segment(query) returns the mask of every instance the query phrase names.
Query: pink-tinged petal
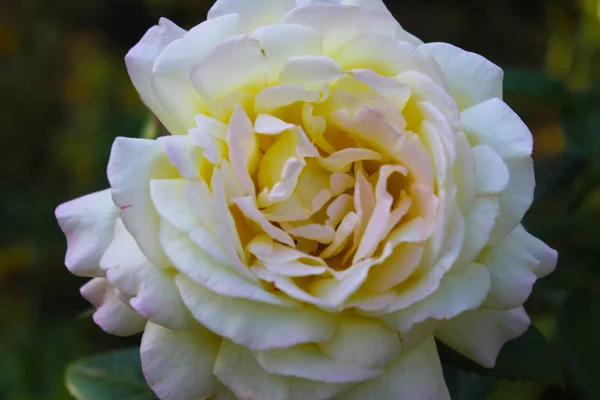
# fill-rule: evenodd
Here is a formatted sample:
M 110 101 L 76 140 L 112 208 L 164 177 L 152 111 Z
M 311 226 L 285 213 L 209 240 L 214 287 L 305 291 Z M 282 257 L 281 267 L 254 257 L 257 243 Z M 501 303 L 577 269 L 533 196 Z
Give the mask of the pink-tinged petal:
M 239 14 L 244 31 L 249 32 L 259 26 L 272 24 L 278 22 L 283 15 L 284 15 L 296 5 L 294 0 L 217 0 L 208 13 L 208 20 L 229 14 Z
M 164 136 L 158 138 L 157 141 L 163 144 L 168 157 L 171 162 L 177 169 L 181 177 L 187 180 L 199 180 L 202 169 L 203 154 L 201 147 L 195 146 L 189 136 Z
M 279 78 L 280 84 L 290 84 L 297 85 L 311 89 L 321 89 L 323 85 L 332 83 L 344 75 L 338 62 L 329 57 L 318 55 L 312 56 L 298 56 L 289 58 L 283 66 Z
M 194 127 L 194 116 L 200 113 L 206 113 L 208 110 L 206 102 L 195 89 L 190 78 L 190 72 L 195 65 L 203 61 L 216 45 L 225 39 L 240 32 L 239 19 L 236 15 L 228 15 L 213 20 L 205 21 L 193 28 L 181 38 L 172 42 L 158 57 L 154 66 L 152 80 L 152 87 L 162 105 L 182 128 L 178 131 L 174 131 L 170 133 L 186 135 L 188 129 Z
M 62 204 L 56 208 L 55 213 L 58 223 L 67 238 L 67 250 L 65 260 L 66 267 L 76 276 L 97 277 L 104 276 L 104 272 L 99 268 L 100 258 L 112 240 L 116 220 L 119 215 L 119 209 L 113 202 L 109 189 L 78 198 Z
M 256 190 L 251 175 L 256 167 L 258 160 L 258 145 L 251 121 L 250 120 L 242 107 L 237 106 L 230 120 L 227 135 L 227 140 L 229 147 L 229 159 L 231 162 L 237 178 L 246 194 L 254 196 Z
M 520 307 L 505 311 L 497 311 L 478 309 L 467 311 L 451 320 L 441 322 L 435 332 L 435 336 L 447 345 L 474 361 L 487 368 L 493 368 L 499 353 L 505 343 L 520 336 L 525 333 L 530 323 L 530 320 L 524 308 Z
M 106 279 L 125 296 L 129 299 L 130 306 L 142 316 L 149 320 L 172 329 L 185 329 L 192 320 L 181 299 L 174 283 L 172 274 L 167 270 L 153 265 L 139 249 L 135 241 L 122 224 L 118 219 L 115 231 L 115 238 L 104 254 L 99 264 L 106 272 Z
M 221 339 L 201 326 L 197 326 L 192 329 L 183 331 L 174 331 L 149 322 L 143 334 L 140 351 L 143 372 L 149 386 L 161 400 L 195 400 L 207 398 L 214 399 L 233 399 L 232 395 L 219 381 L 213 374 L 213 369 L 220 347 Z
M 461 110 L 468 108 L 491 98 L 502 98 L 502 91 L 503 73 L 502 69 L 480 55 L 463 50 L 455 46 L 445 43 L 428 43 L 418 47 L 418 51 L 432 57 L 440 66 L 444 73 L 452 96 L 457 102 Z
M 289 376 L 334 384 L 354 382 L 358 382 L 374 378 L 380 374 L 382 370 L 367 368 L 355 363 L 340 361 L 330 357 L 319 350 L 318 346 L 312 345 L 300 345 L 283 349 L 275 349 L 267 351 L 260 351 L 255 354 L 255 358 L 260 366 L 270 373 L 278 375 Z
M 417 347 L 410 351 L 401 355 L 398 359 L 385 369 L 384 373 L 373 379 L 362 383 L 336 396 L 331 400 L 363 400 L 367 399 L 388 400 L 451 400 L 444 379 L 441 366 L 434 339 L 431 337 Z
M 166 18 L 161 18 L 159 24 L 149 29 L 139 42 L 130 50 L 125 57 L 125 61 L 129 75 L 142 100 L 171 132 L 178 132 L 183 129 L 178 122 L 163 106 L 157 97 L 152 86 L 152 72 L 155 62 L 161 53 L 169 44 L 183 36 L 187 32 Z
M 242 346 L 237 345 L 227 340 L 223 340 L 214 370 L 215 376 L 222 382 L 240 399 L 297 400 L 327 400 L 337 393 L 351 386 L 351 384 L 331 384 L 299 378 L 284 376 L 268 373 L 257 363 L 251 352 Z
M 254 131 L 259 134 L 276 135 L 295 127 L 294 124 L 287 123 L 280 119 L 269 114 L 259 114 L 256 119 L 254 125 Z
M 397 22 L 386 12 L 358 7 L 353 7 L 336 4 L 315 4 L 307 6 L 295 8 L 282 18 L 281 22 L 300 25 L 313 29 L 323 34 L 323 51 L 325 55 L 329 55 L 354 38 L 369 33 L 376 33 L 386 35 L 391 37 L 395 36 Z
M 142 332 L 147 321 L 127 305 L 123 303 L 117 294 L 115 288 L 111 286 L 107 280 L 103 278 L 94 278 L 81 287 L 81 294 L 87 300 L 97 309 L 93 315 L 93 319 L 96 324 L 106 332 L 118 336 L 129 336 Z
M 401 354 L 401 342 L 397 332 L 393 331 L 384 324 L 375 319 L 359 318 L 348 318 L 341 320 L 334 336 L 329 340 L 319 344 L 319 348 L 326 354 L 337 360 L 357 364 L 369 368 L 379 368 L 384 367 Z
M 421 323 L 428 319 L 441 320 L 449 320 L 466 311 L 479 307 L 485 299 L 490 288 L 490 273 L 483 265 L 472 263 L 457 274 L 449 273 L 444 277 L 436 291 L 426 298 L 397 313 L 381 317 L 388 323 L 400 332 L 409 332 L 413 325 Z
M 246 299 L 277 305 L 283 307 L 295 307 L 294 303 L 284 298 L 275 295 L 262 288 L 253 275 L 254 281 L 245 278 L 236 273 L 235 267 L 225 264 L 226 260 L 221 261 L 217 253 L 222 252 L 220 243 L 215 240 L 211 241 L 207 240 L 207 235 L 203 238 L 204 250 L 198 245 L 202 238 L 196 236 L 194 231 L 191 236 L 197 241 L 192 241 L 187 235 L 164 222 L 161 231 L 161 240 L 167 255 L 177 270 L 188 277 L 193 281 L 214 293 L 228 297 Z M 208 245 L 213 245 L 210 249 Z
M 255 38 L 247 34 L 231 36 L 221 42 L 199 63 L 194 66 L 190 74 L 191 81 L 203 100 L 209 108 L 213 107 L 216 101 L 235 91 L 246 90 L 259 90 L 266 86 L 266 73 L 268 69 L 268 60 L 262 50 L 260 42 Z M 242 59 L 243 63 L 238 62 Z
M 175 279 L 183 299 L 195 318 L 210 330 L 248 348 L 256 350 L 266 350 L 287 347 L 302 343 L 319 342 L 326 340 L 332 335 L 335 329 L 335 322 L 330 315 L 319 310 L 307 307 L 296 309 L 284 308 L 268 304 L 222 296 L 209 291 L 182 275 L 178 275 Z
M 487 309 L 506 310 L 521 306 L 528 298 L 538 275 L 543 276 L 547 270 L 552 270 L 556 263 L 556 252 L 528 233 L 520 224 L 516 229 L 504 238 L 498 245 L 491 248 L 485 253 L 480 262 L 487 266 L 491 274 L 491 287 L 490 294 L 482 306 Z M 541 268 L 543 273 L 538 274 Z
M 478 104 L 465 110 L 461 114 L 461 122 L 472 146 L 479 144 L 484 144 L 490 147 L 506 161 L 509 159 L 527 157 L 531 155 L 533 144 L 533 139 L 530 131 L 520 118 L 508 105 L 498 98 L 494 98 Z
M 107 170 L 108 179 L 111 186 L 112 196 L 115 204 L 121 208 L 121 217 L 125 226 L 135 239 L 140 248 L 153 264 L 161 267 L 169 265 L 158 242 L 159 216 L 155 210 L 150 195 L 150 179 L 165 179 L 178 177 L 178 170 L 171 164 L 163 147 L 158 141 L 152 140 L 117 137 L 113 145 Z

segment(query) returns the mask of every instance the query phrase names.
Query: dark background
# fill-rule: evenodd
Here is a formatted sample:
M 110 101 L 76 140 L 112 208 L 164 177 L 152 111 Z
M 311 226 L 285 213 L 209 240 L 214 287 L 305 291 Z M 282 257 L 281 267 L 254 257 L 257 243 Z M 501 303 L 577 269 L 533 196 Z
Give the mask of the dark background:
M 112 141 L 117 136 L 138 136 L 148 116 L 127 76 L 122 57 L 162 15 L 188 29 L 203 20 L 211 2 L 202 0 L 8 0 L 0 2 L 0 297 L 0 400 L 69 399 L 62 376 L 66 365 L 76 359 L 109 349 L 136 343 L 139 338 L 120 339 L 105 334 L 91 322 L 89 306 L 77 292 L 85 280 L 72 276 L 63 266 L 65 240 L 54 219 L 53 210 L 61 202 L 108 186 L 105 170 Z M 424 0 L 386 1 L 401 25 L 425 41 L 446 41 L 485 56 L 506 70 L 505 99 L 522 117 L 534 131 L 537 186 L 535 205 L 525 219 L 525 227 L 560 251 L 558 272 L 538 283 L 527 305 L 535 324 L 551 343 L 553 355 L 559 358 L 566 381 L 566 392 L 549 384 L 500 381 L 488 395 L 480 394 L 471 399 L 600 399 L 600 237 L 600 0 Z

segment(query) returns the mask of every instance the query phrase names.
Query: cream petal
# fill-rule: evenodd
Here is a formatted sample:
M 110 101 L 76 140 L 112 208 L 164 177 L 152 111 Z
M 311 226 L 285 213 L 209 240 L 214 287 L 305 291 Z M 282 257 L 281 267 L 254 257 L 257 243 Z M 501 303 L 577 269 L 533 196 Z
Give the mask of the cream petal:
M 302 101 L 307 102 L 314 102 L 318 100 L 320 96 L 320 92 L 316 90 L 307 89 L 300 86 L 288 84 L 282 84 L 280 85 L 268 87 L 260 91 L 255 98 L 255 111 L 257 114 L 262 113 L 270 113 L 279 108 L 287 106 L 294 103 Z
M 454 165 L 454 178 L 457 188 L 457 203 L 461 212 L 466 215 L 475 197 L 476 191 L 476 171 L 474 154 L 470 146 L 464 133 L 460 132 L 456 137 L 456 146 L 457 152 L 456 161 Z
M 300 345 L 289 348 L 255 352 L 255 357 L 259 365 L 268 372 L 273 374 L 301 378 L 334 384 L 354 382 L 358 382 L 374 378 L 380 374 L 380 370 L 367 368 L 355 363 L 339 361 L 324 354 L 314 345 Z
M 95 277 L 101 277 L 105 274 L 99 267 L 100 258 L 112 240 L 115 224 L 119 214 L 119 209 L 113 202 L 109 189 L 89 194 L 62 204 L 56 208 L 55 213 L 59 225 L 67 239 L 67 248 L 65 263 L 70 272 L 78 276 Z
M 275 25 L 262 26 L 253 32 L 253 36 L 259 40 L 262 48 L 269 62 L 267 81 L 270 86 L 279 83 L 286 83 L 280 81 L 280 74 L 284 66 L 290 58 L 301 56 L 309 56 L 321 54 L 322 48 L 322 38 L 319 33 L 311 29 L 297 25 L 287 24 L 279 24 Z
M 331 202 L 326 211 L 326 214 L 328 218 L 326 222 L 326 226 L 337 227 L 347 213 L 353 210 L 353 198 L 351 195 L 344 193 L 337 197 Z
M 542 278 L 553 272 L 556 266 L 558 254 L 557 251 L 551 248 L 539 239 L 525 231 L 521 224 L 514 230 L 519 234 L 520 240 L 530 254 L 531 254 L 540 262 L 535 272 L 537 278 Z
M 166 47 L 172 42 L 183 36 L 187 32 L 166 18 L 160 18 L 159 24 L 149 29 L 139 42 L 130 50 L 125 57 L 125 61 L 129 75 L 142 100 L 162 122 L 170 132 L 180 132 L 182 129 L 177 120 L 170 115 L 160 102 L 152 87 L 152 71 L 156 60 Z
M 332 335 L 335 329 L 335 322 L 330 315 L 312 308 L 307 307 L 296 309 L 288 309 L 268 304 L 222 296 L 211 292 L 196 284 L 183 275 L 177 275 L 175 280 L 180 290 L 182 298 L 196 319 L 212 331 L 250 349 L 257 350 L 266 350 L 292 346 L 300 343 L 319 342 L 326 340 Z M 221 317 L 227 314 L 227 318 Z
M 358 7 L 353 7 L 336 4 L 314 4 L 306 6 L 294 8 L 282 18 L 281 22 L 300 25 L 313 29 L 323 34 L 323 54 L 329 55 L 349 41 L 358 36 L 368 33 L 376 33 L 386 35 L 391 37 L 395 36 L 397 22 L 386 12 Z M 335 20 L 335 24 L 330 23 Z
M 419 52 L 431 56 L 441 67 L 448 83 L 452 96 L 457 102 L 461 110 L 468 108 L 491 98 L 502 98 L 502 91 L 503 73 L 502 69 L 480 55 L 465 51 L 455 46 L 445 43 L 428 43 L 418 47 Z
M 247 33 L 259 26 L 275 23 L 287 12 L 295 7 L 295 0 L 217 0 L 208 12 L 208 20 L 229 14 L 239 14 L 243 28 Z
M 353 177 L 347 174 L 335 172 L 330 175 L 330 185 L 331 191 L 333 196 L 338 196 L 343 194 L 346 190 L 351 188 L 355 186 L 355 181 Z
M 352 76 L 368 86 L 385 99 L 397 106 L 399 110 L 403 110 L 410 97 L 411 93 L 410 89 L 405 85 L 399 82 L 395 79 L 380 75 L 370 69 L 360 69 L 351 71 Z
M 483 255 L 480 262 L 487 266 L 491 274 L 491 287 L 489 295 L 483 305 L 485 309 L 506 310 L 521 306 L 527 299 L 531 293 L 534 284 L 536 280 L 536 275 L 540 267 L 549 265 L 553 267 L 556 263 L 556 251 L 549 248 L 542 242 L 527 233 L 520 224 L 516 229 L 504 238 L 498 245 L 491 248 Z M 540 257 L 537 252 L 538 248 L 545 253 Z M 546 253 L 550 262 L 539 262 L 542 260 L 546 260 Z
M 230 93 L 242 90 L 260 90 L 266 86 L 266 73 L 268 69 L 268 60 L 262 50 L 260 42 L 255 38 L 247 34 L 230 37 L 222 41 L 200 62 L 195 65 L 191 71 L 190 76 L 191 81 L 203 100 L 210 108 L 214 105 L 216 100 L 221 98 Z M 241 58 L 244 62 L 240 63 Z
M 369 160 L 381 160 L 382 156 L 378 153 L 372 150 L 359 148 L 347 148 L 336 152 L 324 158 L 319 157 L 317 160 L 321 166 L 329 171 L 334 172 L 347 173 L 355 162 Z
M 322 251 L 320 255 L 323 258 L 333 257 L 341 252 L 349 241 L 356 227 L 360 221 L 360 217 L 354 212 L 348 212 L 343 218 L 336 230 L 331 244 Z
M 118 336 L 129 336 L 142 332 L 147 321 L 121 301 L 115 290 L 105 278 L 94 278 L 81 287 L 81 294 L 87 300 L 97 309 L 93 315 L 93 319 L 96 324 L 106 332 Z
M 455 263 L 455 267 L 459 268 L 467 265 L 476 258 L 488 243 L 492 229 L 500 211 L 497 199 L 488 197 L 477 197 L 473 202 L 468 213 L 464 216 L 465 220 L 465 238 L 464 245 L 458 258 Z
M 158 242 L 158 235 L 160 218 L 153 205 L 150 195 L 150 179 L 166 179 L 179 177 L 177 169 L 172 165 L 163 147 L 158 141 L 151 140 L 119 137 L 114 140 L 107 170 L 108 179 L 110 183 L 113 200 L 121 209 L 120 215 L 125 226 L 135 239 L 140 248 L 153 264 L 162 267 L 169 264 Z
M 229 147 L 229 160 L 230 160 L 236 175 L 245 193 L 245 194 L 255 196 L 256 190 L 251 175 L 256 167 L 258 160 L 258 144 L 253 129 L 252 123 L 241 106 L 237 106 L 231 118 L 227 134 L 227 140 Z
M 407 70 L 395 78 L 410 88 L 416 101 L 422 101 L 431 103 L 447 120 L 454 132 L 462 131 L 460 112 L 456 103 L 444 87 L 437 82 L 431 77 L 421 72 L 413 70 Z
M 297 237 L 313 240 L 320 243 L 325 244 L 331 243 L 333 239 L 335 234 L 335 230 L 329 226 L 317 224 L 308 224 L 285 230 L 288 234 Z
M 341 320 L 334 336 L 329 340 L 319 344 L 319 348 L 326 354 L 337 360 L 357 364 L 369 368 L 378 368 L 383 367 L 401 354 L 401 343 L 398 334 L 377 320 L 362 318 L 346 318 Z
M 247 218 L 257 223 L 263 230 L 268 235 L 274 239 L 291 247 L 295 247 L 294 240 L 290 237 L 288 233 L 272 224 L 258 209 L 254 199 L 249 196 L 231 199 L 233 201 Z
M 115 231 L 115 238 L 104 254 L 100 262 L 101 268 L 105 270 L 107 280 L 129 298 L 129 303 L 136 312 L 151 321 L 172 329 L 184 329 L 189 326 L 192 317 L 185 309 L 173 280 L 172 274 L 168 270 L 154 266 L 139 249 L 135 241 L 118 219 Z
M 298 85 L 310 89 L 321 89 L 323 85 L 332 83 L 344 75 L 338 62 L 327 56 L 317 55 L 311 56 L 298 56 L 289 58 L 284 64 L 279 77 L 280 84 L 289 84 Z
M 178 131 L 170 132 L 176 134 L 186 134 L 187 130 L 195 126 L 194 118 L 197 114 L 207 111 L 206 99 L 202 98 L 195 89 L 190 78 L 190 73 L 195 65 L 203 61 L 221 41 L 240 32 L 238 15 L 228 15 L 213 20 L 205 21 L 193 28 L 181 38 L 172 42 L 160 55 L 154 64 L 152 80 L 152 87 L 161 104 L 182 128 Z
M 484 144 L 489 146 L 507 162 L 508 159 L 527 157 L 531 156 L 533 145 L 533 139 L 530 131 L 520 118 L 508 105 L 498 98 L 493 98 L 466 109 L 461 114 L 461 122 L 472 146 L 479 144 Z
M 371 380 L 362 383 L 336 396 L 331 400 L 364 400 L 368 399 L 387 400 L 397 399 L 402 400 L 451 400 L 444 379 L 442 369 L 433 336 L 412 350 L 401 355 L 396 361 L 386 368 L 383 374 Z
M 520 222 L 532 203 L 533 199 L 535 184 L 534 168 L 532 159 L 527 156 L 522 158 L 505 160 L 510 176 L 508 184 L 504 191 L 499 194 L 498 198 L 500 210 L 500 214 L 490 235 L 490 245 L 497 244 L 500 240 L 514 229 Z
M 525 333 L 531 321 L 523 307 L 503 311 L 496 311 L 477 309 L 465 312 L 451 320 L 441 322 L 435 332 L 435 336 L 447 345 L 474 361 L 487 368 L 493 368 L 496 362 L 497 357 L 501 349 L 507 341 L 514 339 Z
M 395 154 L 400 148 L 403 143 L 405 136 L 397 125 L 392 122 L 381 110 L 368 106 L 362 106 L 354 113 L 353 120 L 354 127 L 359 138 L 375 148 L 376 150 L 385 154 Z
M 164 136 L 158 138 L 157 141 L 163 144 L 170 161 L 177 169 L 181 177 L 188 180 L 200 180 L 201 164 L 203 154 L 201 148 L 194 146 L 192 140 L 187 136 Z
M 184 189 L 187 205 L 194 213 L 197 219 L 202 225 L 211 227 L 214 226 L 214 216 L 212 210 L 212 197 L 206 181 L 188 181 L 190 182 L 185 182 Z
M 186 182 L 182 179 L 152 179 L 150 182 L 150 195 L 157 212 L 161 217 L 180 230 L 184 232 L 189 232 L 197 226 L 199 222 L 194 212 L 188 205 L 185 193 Z
M 387 323 L 394 327 L 400 332 L 409 332 L 413 326 L 428 319 L 443 320 L 449 320 L 466 311 L 479 307 L 485 299 L 490 288 L 490 273 L 482 264 L 473 263 L 461 271 L 455 274 L 447 274 L 441 281 L 440 285 L 435 292 L 426 298 L 397 313 L 382 317 Z
M 423 249 L 422 245 L 406 243 L 395 247 L 391 253 L 391 255 L 378 265 L 373 268 L 364 286 L 368 290 L 377 293 L 385 292 L 400 284 L 409 278 L 419 266 L 422 259 Z
M 213 374 L 213 367 L 219 351 L 221 339 L 199 325 L 193 329 L 184 331 L 174 331 L 149 322 L 143 334 L 140 351 L 143 372 L 149 386 L 161 400 L 196 400 L 200 398 L 225 398 L 233 398 Z
M 496 194 L 502 192 L 506 187 L 509 181 L 509 169 L 497 153 L 488 146 L 484 145 L 480 145 L 473 148 L 473 153 L 475 158 L 477 187 L 480 194 Z
M 231 389 L 238 398 L 245 399 L 292 400 L 326 400 L 337 393 L 351 386 L 350 384 L 332 384 L 293 377 L 289 377 L 268 373 L 258 364 L 250 351 L 227 340 L 223 340 L 215 366 L 214 373 L 217 378 Z
M 186 279 L 190 279 L 200 285 L 214 293 L 213 296 L 223 296 L 238 299 L 248 299 L 258 302 L 276 305 L 282 307 L 296 307 L 295 303 L 271 293 L 262 288 L 253 275 L 248 271 L 254 281 L 242 277 L 231 267 L 221 264 L 206 252 L 200 249 L 184 234 L 164 224 L 161 234 L 165 251 L 178 271 L 186 275 Z
M 287 123 L 280 119 L 269 114 L 259 114 L 256 119 L 254 125 L 254 131 L 259 134 L 276 135 L 295 127 L 294 124 Z

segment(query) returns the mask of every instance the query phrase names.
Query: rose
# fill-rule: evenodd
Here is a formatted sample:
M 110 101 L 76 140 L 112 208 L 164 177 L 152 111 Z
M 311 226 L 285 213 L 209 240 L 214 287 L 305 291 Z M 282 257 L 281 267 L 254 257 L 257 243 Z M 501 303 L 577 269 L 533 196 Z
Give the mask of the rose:
M 125 57 L 130 76 L 144 102 L 173 134 L 156 140 L 116 138 L 107 170 L 111 188 L 60 205 L 55 212 L 68 242 L 66 265 L 74 274 L 94 278 L 82 287 L 82 293 L 97 309 L 93 320 L 110 334 L 129 335 L 144 331 L 141 347 L 142 368 L 149 384 L 160 399 L 234 398 L 268 400 L 291 399 L 448 399 L 434 337 L 484 366 L 492 367 L 503 343 L 524 333 L 530 321 L 522 307 L 536 279 L 553 271 L 557 253 L 526 232 L 520 222 L 533 196 L 532 137 L 526 126 L 501 99 L 503 70 L 480 56 L 443 43 L 424 44 L 401 28 L 380 0 L 311 1 L 219 0 L 210 10 L 209 19 L 187 32 L 162 18 Z

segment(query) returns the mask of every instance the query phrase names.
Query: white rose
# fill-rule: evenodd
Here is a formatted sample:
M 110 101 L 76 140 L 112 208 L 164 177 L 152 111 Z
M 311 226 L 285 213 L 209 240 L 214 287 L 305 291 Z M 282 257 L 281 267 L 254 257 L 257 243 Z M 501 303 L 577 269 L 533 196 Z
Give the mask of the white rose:
M 503 71 L 483 57 L 444 43 L 424 44 L 401 28 L 380 0 L 218 0 L 208 14 L 209 19 L 187 32 L 164 18 L 125 56 L 129 73 L 143 100 L 173 135 L 156 140 L 116 138 L 107 170 L 111 188 L 58 206 L 56 215 L 68 241 L 66 265 L 74 274 L 93 278 L 81 292 L 97 309 L 93 319 L 107 332 L 125 336 L 144 331 L 141 347 L 142 366 L 149 385 L 162 400 L 225 399 L 289 400 L 344 399 L 449 399 L 433 337 L 486 367 L 492 367 L 503 344 L 526 331 L 530 320 L 522 307 L 536 279 L 553 271 L 557 253 L 527 233 L 520 224 L 533 196 L 532 135 L 516 114 L 501 100 Z

